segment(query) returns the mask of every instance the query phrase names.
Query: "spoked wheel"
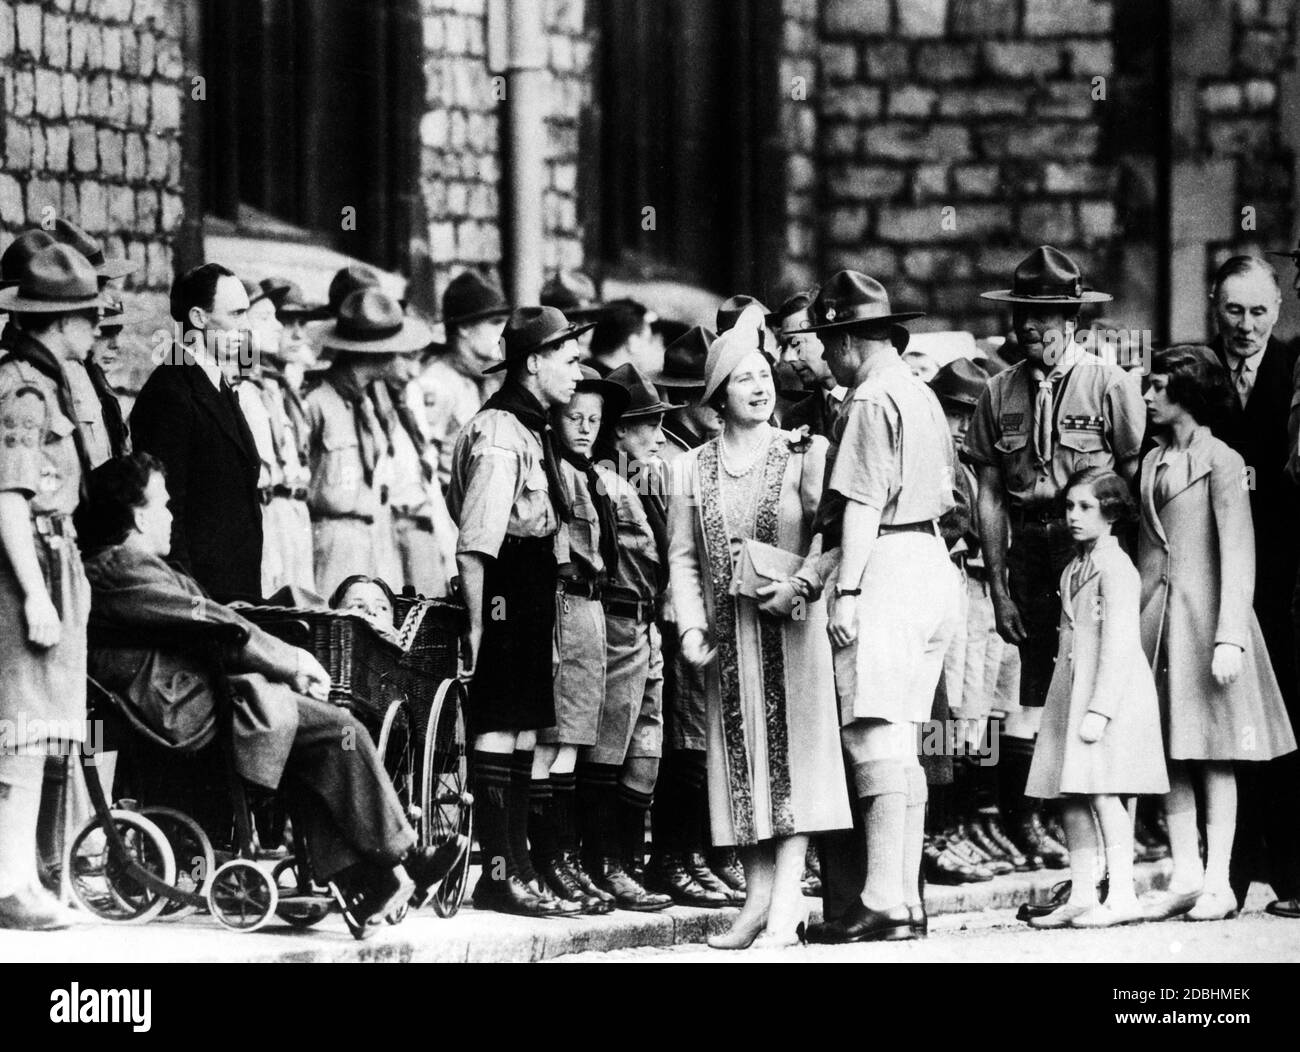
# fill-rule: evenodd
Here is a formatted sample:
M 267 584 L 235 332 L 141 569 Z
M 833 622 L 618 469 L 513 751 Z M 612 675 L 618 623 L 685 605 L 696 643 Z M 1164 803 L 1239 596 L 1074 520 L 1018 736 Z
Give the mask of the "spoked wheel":
M 419 827 L 422 844 L 436 846 L 459 834 L 466 837 L 466 850 L 439 885 L 432 898 L 434 910 L 441 917 L 451 917 L 459 910 L 466 888 L 469 866 L 469 844 L 472 837 L 472 796 L 468 789 L 466 738 L 462 712 L 463 688 L 457 680 L 445 680 L 439 686 L 428 718 L 423 746 L 421 821 Z
M 292 927 L 304 929 L 309 928 L 323 920 L 332 907 L 332 900 L 322 893 L 318 893 L 300 879 L 298 860 L 294 856 L 278 862 L 272 872 L 272 879 L 277 886 L 278 900 L 276 914 Z
M 420 752 L 421 744 L 413 711 L 404 696 L 397 696 L 388 704 L 376 743 L 376 748 L 409 820 L 415 825 L 419 821 L 420 793 Z
M 65 864 L 73 894 L 80 904 L 97 918 L 118 923 L 144 923 L 160 915 L 172 902 L 163 890 L 151 884 L 145 875 L 171 888 L 176 883 L 176 864 L 168 837 L 153 821 L 136 812 L 114 809 L 110 820 L 123 849 L 117 850 L 97 817 L 91 820 L 72 840 L 65 858 Z
M 174 887 L 180 892 L 203 896 L 209 879 L 216 868 L 214 849 L 210 840 L 200 826 L 186 814 L 171 808 L 150 806 L 142 809 L 139 813 L 157 825 L 167 838 L 176 862 L 176 876 Z M 197 904 L 169 901 L 161 912 L 164 917 L 185 917 L 198 910 Z
M 207 889 L 207 896 L 210 913 L 226 928 L 245 933 L 258 930 L 275 914 L 279 898 L 277 886 L 273 876 L 248 859 L 232 859 L 219 867 L 214 873 Z

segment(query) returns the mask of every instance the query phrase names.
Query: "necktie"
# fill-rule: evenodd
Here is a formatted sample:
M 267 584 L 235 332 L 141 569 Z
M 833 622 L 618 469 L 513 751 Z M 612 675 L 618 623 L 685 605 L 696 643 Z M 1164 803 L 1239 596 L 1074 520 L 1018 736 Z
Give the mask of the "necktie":
M 1049 375 L 1036 368 L 1031 373 L 1037 384 L 1037 392 L 1034 410 L 1034 431 L 1033 435 L 1035 455 L 1041 466 L 1050 463 L 1053 453 L 1052 442 L 1053 406 L 1053 382 Z
M 1240 358 L 1238 363 L 1234 378 L 1236 391 L 1240 404 L 1244 409 L 1251 393 L 1246 358 Z

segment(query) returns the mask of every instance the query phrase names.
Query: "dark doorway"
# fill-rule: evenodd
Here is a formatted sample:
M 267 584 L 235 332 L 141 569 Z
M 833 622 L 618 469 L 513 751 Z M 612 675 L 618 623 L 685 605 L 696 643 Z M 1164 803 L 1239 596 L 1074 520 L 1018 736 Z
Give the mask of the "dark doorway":
M 591 124 L 586 133 L 594 170 L 585 174 L 589 236 L 588 254 L 609 274 L 629 277 L 668 278 L 701 285 L 721 294 L 742 290 L 760 293 L 776 265 L 769 240 L 784 228 L 779 203 L 782 171 L 768 170 L 777 137 L 779 0 L 602 0 L 597 9 L 601 51 Z M 653 208 L 653 229 L 648 229 L 646 208 Z
M 207 101 L 203 108 L 203 202 L 206 213 L 235 224 L 237 232 L 258 233 L 258 223 L 273 227 L 276 219 L 303 229 L 327 246 L 387 268 L 404 268 L 415 221 L 419 166 L 418 122 L 424 99 L 419 0 L 221 0 L 202 4 L 201 70 L 206 80 Z

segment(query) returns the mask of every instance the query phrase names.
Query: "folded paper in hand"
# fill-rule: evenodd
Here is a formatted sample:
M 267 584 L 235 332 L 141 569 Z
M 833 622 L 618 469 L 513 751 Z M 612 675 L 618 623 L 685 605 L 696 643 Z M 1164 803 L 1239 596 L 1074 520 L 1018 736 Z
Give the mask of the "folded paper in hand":
M 731 593 L 764 602 L 767 597 L 757 594 L 760 587 L 783 581 L 792 576 L 802 567 L 805 558 L 792 552 L 751 539 L 744 541 L 733 575 Z

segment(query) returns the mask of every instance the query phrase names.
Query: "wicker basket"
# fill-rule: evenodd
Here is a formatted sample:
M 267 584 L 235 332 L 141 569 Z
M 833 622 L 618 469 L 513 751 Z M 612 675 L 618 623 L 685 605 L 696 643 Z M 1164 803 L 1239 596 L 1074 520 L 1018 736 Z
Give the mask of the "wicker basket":
M 437 681 L 454 678 L 458 672 L 459 641 L 467 619 L 466 610 L 462 605 L 438 599 L 413 599 L 402 597 L 397 599 L 394 621 L 401 626 L 398 632 L 403 651 L 402 666 L 409 670 L 432 677 Z

